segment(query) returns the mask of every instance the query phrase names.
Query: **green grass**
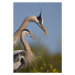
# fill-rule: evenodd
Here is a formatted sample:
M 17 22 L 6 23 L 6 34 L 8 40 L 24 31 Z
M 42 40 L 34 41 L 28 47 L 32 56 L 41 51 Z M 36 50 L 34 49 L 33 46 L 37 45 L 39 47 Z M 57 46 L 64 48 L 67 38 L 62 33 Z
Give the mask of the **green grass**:
M 30 45 L 30 47 L 33 53 L 37 56 L 36 60 L 37 62 L 36 66 L 30 68 L 30 67 L 25 68 L 27 69 L 23 68 L 21 69 L 17 72 L 26 73 L 61 73 L 62 71 L 62 58 L 60 53 L 55 54 L 51 54 L 48 49 L 49 48 L 47 48 L 43 45 L 40 46 L 40 48 L 36 45 Z M 20 50 L 18 49 L 23 50 L 23 47 L 19 42 L 18 47 L 14 48 L 14 50 Z

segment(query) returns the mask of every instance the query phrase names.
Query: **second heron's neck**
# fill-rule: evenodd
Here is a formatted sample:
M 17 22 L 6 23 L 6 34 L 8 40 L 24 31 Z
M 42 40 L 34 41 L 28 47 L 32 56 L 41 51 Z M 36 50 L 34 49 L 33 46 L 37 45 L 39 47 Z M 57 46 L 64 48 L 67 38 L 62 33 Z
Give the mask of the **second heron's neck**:
M 21 41 L 23 45 L 26 52 L 30 52 L 31 50 L 29 46 L 25 40 L 24 37 L 25 34 L 22 33 L 21 36 Z

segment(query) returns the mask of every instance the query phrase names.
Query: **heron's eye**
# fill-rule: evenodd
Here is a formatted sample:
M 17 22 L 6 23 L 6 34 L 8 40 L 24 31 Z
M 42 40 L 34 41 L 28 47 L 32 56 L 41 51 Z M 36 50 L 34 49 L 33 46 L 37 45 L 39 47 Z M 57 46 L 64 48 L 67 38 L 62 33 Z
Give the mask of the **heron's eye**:
M 27 32 L 27 35 L 31 34 L 29 33 L 31 32 Z
M 42 24 L 41 20 L 40 22 L 39 20 L 40 26 Z
M 27 33 L 30 34 L 30 32 Z

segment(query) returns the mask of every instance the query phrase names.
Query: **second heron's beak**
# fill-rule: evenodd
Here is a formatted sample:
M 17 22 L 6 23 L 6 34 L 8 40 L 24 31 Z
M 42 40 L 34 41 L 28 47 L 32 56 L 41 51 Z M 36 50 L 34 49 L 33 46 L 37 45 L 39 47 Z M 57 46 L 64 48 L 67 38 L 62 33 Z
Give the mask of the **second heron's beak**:
M 37 40 L 31 36 L 32 34 L 33 36 L 39 38 L 37 36 L 31 33 L 30 34 L 31 39 L 32 37 L 36 42 Z
M 44 26 L 42 24 L 41 26 L 42 30 L 44 31 L 47 36 L 48 34 Z

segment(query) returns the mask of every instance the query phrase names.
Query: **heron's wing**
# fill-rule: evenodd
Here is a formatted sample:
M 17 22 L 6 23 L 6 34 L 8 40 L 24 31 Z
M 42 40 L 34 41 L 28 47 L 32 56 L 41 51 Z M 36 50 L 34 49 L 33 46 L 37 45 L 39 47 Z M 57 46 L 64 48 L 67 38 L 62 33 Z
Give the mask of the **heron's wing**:
M 20 55 L 22 56 L 17 57 L 20 59 L 16 62 L 14 62 L 14 64 L 13 67 L 14 65 L 13 71 L 15 72 L 22 68 L 25 63 L 24 56 Z
M 13 57 L 14 61 L 12 62 L 14 62 L 14 66 L 13 71 L 15 72 L 22 68 L 25 63 L 24 56 L 20 55 L 22 56 L 19 56 L 20 52 L 22 55 L 24 53 L 25 54 L 24 50 L 15 50 L 17 51 L 13 51 Z
M 23 50 L 15 50 L 17 51 L 13 51 L 13 55 L 22 53 L 23 52 L 25 51 Z
M 23 57 L 25 55 L 24 50 L 16 50 L 16 52 L 15 50 L 13 54 L 14 62 L 17 62 L 19 59 L 19 54 L 23 55 L 22 54 L 24 53 Z

